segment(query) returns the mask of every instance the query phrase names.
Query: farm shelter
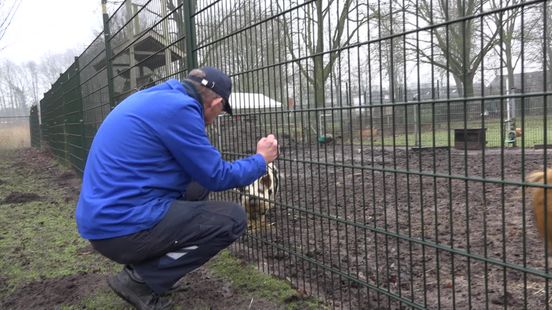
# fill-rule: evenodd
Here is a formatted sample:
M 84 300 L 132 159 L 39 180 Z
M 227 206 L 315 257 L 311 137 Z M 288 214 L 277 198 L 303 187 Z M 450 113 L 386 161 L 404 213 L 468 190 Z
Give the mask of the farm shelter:
M 56 157 L 82 172 L 88 148 L 96 129 L 113 106 L 138 89 L 172 78 L 182 78 L 193 68 L 203 65 L 218 66 L 232 77 L 236 112 L 222 117 L 208 130 L 214 143 L 229 162 L 255 152 L 257 139 L 273 132 L 279 140 L 281 155 L 275 163 L 280 171 L 281 186 L 267 214 L 268 225 L 250 231 L 231 249 L 235 255 L 258 263 L 258 269 L 291 282 L 306 293 L 322 299 L 333 309 L 443 309 L 488 308 L 543 309 L 551 306 L 549 250 L 536 230 L 531 201 L 531 189 L 552 187 L 547 183 L 527 182 L 528 174 L 552 166 L 552 1 L 450 1 L 294 0 L 277 1 L 211 0 L 183 1 L 172 0 L 126 1 L 105 15 L 106 29 L 61 76 L 41 102 L 42 120 L 42 145 L 52 149 Z M 117 67 L 126 47 L 135 46 L 150 41 L 149 55 L 128 63 L 123 70 Z M 468 141 L 457 143 L 455 132 L 474 129 L 486 133 L 475 150 L 468 148 Z M 232 190 L 214 194 L 212 198 L 239 201 L 239 192 Z M 128 77 L 135 73 L 136 86 L 122 88 L 118 81 Z M 261 105 L 268 100 L 284 104 L 269 107 Z M 241 107 L 244 92 L 252 103 Z M 519 136 L 509 137 L 519 129 Z

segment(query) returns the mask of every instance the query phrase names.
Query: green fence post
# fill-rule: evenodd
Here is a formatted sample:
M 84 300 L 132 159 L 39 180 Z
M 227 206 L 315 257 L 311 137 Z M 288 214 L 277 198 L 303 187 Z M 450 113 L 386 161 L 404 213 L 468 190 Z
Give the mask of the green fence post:
M 111 38 L 110 30 L 109 25 L 109 17 L 107 12 L 107 8 L 106 6 L 107 0 L 102 0 L 103 25 L 104 27 L 104 36 L 106 52 L 106 63 L 107 77 L 108 87 L 109 103 L 112 110 L 115 106 L 114 97 L 113 73 L 112 66 L 112 51 L 110 42 Z
M 65 112 L 66 129 L 67 141 L 68 159 L 73 168 L 81 173 L 84 165 L 84 157 L 85 155 L 84 146 L 83 112 L 82 98 L 80 76 L 80 67 L 79 58 L 75 56 L 74 62 L 69 68 L 66 73 L 67 77 L 67 81 L 65 82 L 64 101 L 66 105 Z
M 83 173 L 87 158 L 88 153 L 86 149 L 86 128 L 84 122 L 84 114 L 83 93 L 81 87 L 81 78 L 80 80 L 81 73 L 81 69 L 79 59 L 77 56 L 75 61 L 77 62 L 78 74 L 79 101 L 80 107 L 79 121 L 81 136 L 80 138 L 82 154 L 82 159 L 80 169 L 81 178 Z
M 69 147 L 67 127 L 68 119 L 67 120 L 68 112 L 68 104 L 65 95 L 67 91 L 67 83 L 69 78 L 69 74 L 68 74 L 70 67 L 60 76 L 60 95 L 62 107 L 63 114 L 61 118 L 63 131 L 63 158 L 66 164 L 70 164 L 69 155 Z
M 40 126 L 38 116 L 38 106 L 36 105 L 31 106 L 29 122 L 30 122 L 31 147 L 38 148 L 40 148 Z
M 186 35 L 186 51 L 187 65 L 188 73 L 192 69 L 197 67 L 196 37 L 195 30 L 194 14 L 196 5 L 196 1 L 185 1 L 183 5 L 184 19 Z

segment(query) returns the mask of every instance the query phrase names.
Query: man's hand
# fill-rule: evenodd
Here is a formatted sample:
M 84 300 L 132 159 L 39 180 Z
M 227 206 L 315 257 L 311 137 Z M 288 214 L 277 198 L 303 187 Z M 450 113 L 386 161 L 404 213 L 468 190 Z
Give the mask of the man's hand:
M 270 163 L 275 160 L 278 156 L 278 143 L 274 135 L 271 134 L 266 137 L 261 138 L 258 142 L 257 147 L 257 154 L 258 154 L 262 155 L 265 160 L 266 164 Z

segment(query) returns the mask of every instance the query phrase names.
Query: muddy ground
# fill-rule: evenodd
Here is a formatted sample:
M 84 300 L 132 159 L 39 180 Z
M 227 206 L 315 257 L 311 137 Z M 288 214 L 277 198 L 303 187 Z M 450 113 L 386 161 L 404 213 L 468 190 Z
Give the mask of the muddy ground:
M 277 162 L 282 177 L 281 188 L 267 217 L 272 225 L 247 236 L 235 251 L 244 257 L 259 260 L 266 271 L 291 280 L 297 286 L 339 308 L 348 309 L 401 309 L 405 308 L 478 309 L 543 309 L 552 296 L 546 282 L 552 275 L 546 272 L 544 243 L 537 235 L 528 191 L 522 184 L 525 175 L 534 170 L 543 169 L 545 162 L 543 150 L 512 148 L 502 150 L 468 151 L 452 149 L 429 149 L 417 150 L 366 145 L 348 145 L 335 141 L 328 144 L 302 144 L 285 137 L 281 138 L 282 152 Z M 254 148 L 253 139 L 243 142 L 235 138 L 235 145 L 225 145 L 226 155 L 246 153 Z M 231 199 L 235 197 L 233 193 L 220 195 Z M 548 154 L 547 163 L 552 163 L 552 154 Z
M 117 271 L 121 268 L 101 257 L 84 241 L 79 238 L 74 226 L 73 214 L 80 187 L 80 179 L 76 174 L 58 165 L 49 154 L 34 149 L 27 149 L 16 151 L 0 151 L 0 255 L 2 262 L 0 273 L 0 309 L 109 309 L 130 309 L 128 305 L 113 293 L 107 286 L 106 277 Z M 194 271 L 181 280 L 179 290 L 172 296 L 178 309 L 273 309 L 302 308 L 298 295 L 291 295 L 288 301 L 279 302 L 269 298 L 260 298 L 254 288 L 249 290 L 235 285 L 233 281 L 220 276 L 208 266 Z M 47 232 L 48 227 L 59 230 L 69 227 L 66 232 L 56 236 L 54 231 Z M 50 215 L 59 216 L 51 224 L 48 219 Z M 19 240 L 8 240 L 14 236 Z

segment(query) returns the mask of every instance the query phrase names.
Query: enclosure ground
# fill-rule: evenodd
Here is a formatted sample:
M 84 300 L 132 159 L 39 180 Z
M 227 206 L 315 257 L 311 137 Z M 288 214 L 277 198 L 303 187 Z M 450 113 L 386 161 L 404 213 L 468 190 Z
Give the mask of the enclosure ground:
M 428 149 L 417 151 L 405 148 L 332 144 L 293 145 L 285 149 L 277 162 L 281 175 L 281 189 L 267 218 L 273 224 L 243 240 L 244 248 L 237 251 L 243 256 L 263 261 L 269 273 L 290 278 L 295 285 L 339 308 L 402 309 L 411 306 L 433 309 L 469 308 L 478 309 L 544 309 L 552 296 L 543 240 L 538 236 L 533 218 L 529 188 L 524 185 L 524 176 L 535 170 L 542 170 L 544 162 L 552 163 L 552 155 L 541 150 L 514 148 L 467 151 L 452 149 Z
M 0 151 L 0 309 L 130 309 L 128 305 L 114 294 L 107 286 L 106 277 L 122 268 L 97 254 L 77 233 L 74 218 L 74 210 L 80 187 L 80 179 L 72 172 L 56 163 L 47 153 L 32 149 L 14 151 Z M 257 272 L 252 266 L 237 260 L 223 251 L 205 267 L 191 273 L 181 280 L 181 285 L 172 297 L 179 309 L 311 309 L 323 307 L 290 287 L 287 283 Z

